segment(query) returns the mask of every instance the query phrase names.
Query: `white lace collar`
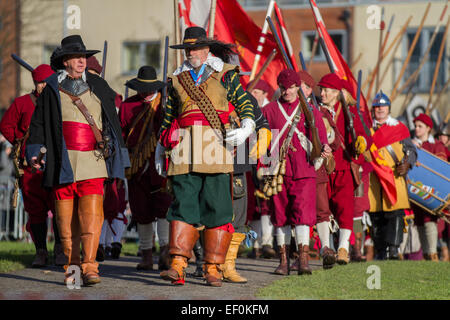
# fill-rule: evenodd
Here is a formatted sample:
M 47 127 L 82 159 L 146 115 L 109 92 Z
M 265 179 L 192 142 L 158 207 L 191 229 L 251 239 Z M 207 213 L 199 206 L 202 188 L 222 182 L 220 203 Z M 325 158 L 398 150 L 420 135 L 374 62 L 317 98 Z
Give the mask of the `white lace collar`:
M 68 72 L 66 70 L 62 69 L 60 70 L 58 70 L 58 83 L 60 83 L 68 76 Z M 86 82 L 86 77 L 85 70 L 82 74 L 82 80 Z
M 384 123 L 381 123 L 374 119 L 373 122 L 373 127 L 376 128 L 378 124 L 382 125 L 385 124 L 389 126 L 395 126 L 399 124 L 399 122 L 398 120 L 394 118 L 389 115 L 387 119 Z
M 221 72 L 223 68 L 224 64 L 224 63 L 220 58 L 216 57 L 215 57 L 210 53 L 209 52 L 207 59 L 204 63 L 211 67 L 214 71 L 219 72 Z M 176 76 L 185 71 L 189 71 L 194 69 L 190 63 L 186 59 L 179 68 L 178 67 L 172 75 Z

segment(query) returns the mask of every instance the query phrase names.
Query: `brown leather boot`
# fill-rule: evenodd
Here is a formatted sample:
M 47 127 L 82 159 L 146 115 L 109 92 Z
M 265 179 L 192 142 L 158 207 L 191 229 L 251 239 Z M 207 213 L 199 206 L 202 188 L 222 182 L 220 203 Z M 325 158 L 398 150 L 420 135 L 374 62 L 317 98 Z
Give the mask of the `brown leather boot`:
M 262 250 L 262 254 L 263 258 L 267 259 L 271 259 L 276 257 L 276 251 L 269 245 L 263 245 Z
M 279 266 L 275 269 L 274 273 L 280 275 L 288 275 L 289 273 L 289 249 L 289 245 L 284 245 L 279 247 L 280 261 L 280 262 Z
M 46 249 L 37 249 L 36 251 L 36 255 L 33 262 L 32 263 L 32 268 L 39 268 L 44 267 L 48 265 L 48 253 Z
M 312 272 L 309 265 L 309 245 L 303 245 L 299 244 L 298 247 L 299 252 L 299 256 L 298 261 L 299 259 L 299 264 L 298 275 L 308 274 L 312 274 Z
M 149 271 L 153 270 L 153 261 L 152 250 L 151 248 L 149 249 L 143 249 L 142 252 L 141 257 L 141 261 L 136 267 L 137 270 L 142 270 Z
M 218 287 L 222 286 L 222 274 L 220 269 L 220 265 L 225 263 L 225 258 L 230 245 L 231 240 L 233 234 L 223 230 L 219 229 L 212 229 L 206 228 L 204 231 L 204 258 L 205 264 L 204 268 L 207 285 Z
M 223 273 L 223 277 L 224 281 L 236 283 L 246 283 L 247 279 L 241 276 L 236 270 L 235 263 L 238 253 L 238 249 L 240 244 L 245 238 L 245 234 L 241 233 L 233 233 L 231 241 L 225 259 L 225 263 L 220 266 Z
M 170 221 L 169 240 L 169 254 L 171 257 L 171 264 L 169 270 L 165 270 L 160 273 L 160 276 L 165 280 L 170 281 L 174 284 L 179 285 L 184 285 L 185 281 L 185 270 L 187 266 L 187 260 L 191 258 L 193 248 L 199 237 L 199 233 L 197 229 L 191 225 L 185 222 L 177 220 Z
M 352 262 L 361 262 L 362 260 L 361 250 L 362 242 L 362 233 L 356 233 L 355 236 L 355 244 L 352 246 L 351 251 L 350 258 Z
M 104 219 L 103 212 L 103 195 L 93 194 L 81 197 L 78 201 L 78 214 L 80 223 L 81 239 L 83 249 L 83 260 L 81 265 L 83 276 L 83 283 L 86 285 L 96 284 L 101 282 L 98 269 L 98 264 L 95 259 L 99 243 L 99 240 Z
M 170 269 L 170 263 L 169 246 L 167 245 L 160 247 L 160 251 L 158 263 L 158 267 L 159 271 L 162 271 Z
M 348 264 L 350 259 L 349 258 L 348 251 L 344 248 L 340 248 L 339 250 L 338 248 L 337 262 L 338 264 L 343 265 Z
M 322 250 L 323 268 L 326 269 L 331 269 L 334 265 L 336 262 L 336 253 L 332 249 L 325 246 Z
M 439 262 L 439 258 L 437 252 L 433 253 L 431 253 L 430 256 L 430 260 L 434 262 Z
M 289 270 L 290 271 L 299 271 L 300 263 L 299 259 L 300 255 L 299 252 L 296 252 L 291 255 L 296 257 L 292 259 L 294 262 L 290 265 Z
M 64 200 L 56 200 L 55 202 L 56 220 L 60 235 L 62 249 L 67 261 L 63 268 L 67 270 L 70 265 L 75 265 L 80 266 L 80 229 L 77 208 L 77 200 L 71 199 L 66 199 Z

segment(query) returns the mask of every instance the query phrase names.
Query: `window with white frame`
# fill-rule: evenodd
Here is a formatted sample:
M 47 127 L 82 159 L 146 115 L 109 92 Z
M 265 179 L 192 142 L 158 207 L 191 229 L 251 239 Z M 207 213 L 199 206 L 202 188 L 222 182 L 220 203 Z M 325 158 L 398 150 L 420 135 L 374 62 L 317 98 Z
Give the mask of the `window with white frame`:
M 337 48 L 340 52 L 345 60 L 347 60 L 347 43 L 348 39 L 346 30 L 327 30 L 333 40 Z M 314 39 L 316 35 L 316 31 L 303 31 L 301 37 L 301 49 L 303 56 L 306 61 L 309 61 L 312 55 L 313 47 L 314 43 Z M 313 61 L 326 61 L 326 58 L 323 52 L 319 43 L 317 45 Z
M 161 46 L 160 42 L 152 41 L 154 42 L 124 42 L 123 45 L 122 70 L 122 74 L 127 75 L 136 75 L 140 67 L 146 65 L 153 66 L 156 70 L 157 73 L 159 73 L 161 64 L 160 60 L 161 58 Z
M 432 82 L 439 54 L 440 47 L 443 39 L 444 29 L 442 25 L 440 30 L 437 34 L 435 39 L 431 47 L 429 54 L 420 71 L 417 81 L 412 84 L 414 92 L 423 93 L 429 92 Z M 412 54 L 408 65 L 402 79 L 401 84 L 402 86 L 418 68 L 426 52 L 433 34 L 435 28 L 423 28 Z M 395 83 L 399 75 L 401 69 L 413 42 L 417 29 L 408 29 L 406 34 L 403 39 L 402 50 L 402 59 L 396 59 L 393 82 Z M 449 69 L 449 59 L 447 56 L 447 49 L 445 45 L 444 49 L 435 88 L 438 89 L 444 85 L 449 76 L 448 67 Z M 402 91 L 405 93 L 409 91 L 409 86 Z

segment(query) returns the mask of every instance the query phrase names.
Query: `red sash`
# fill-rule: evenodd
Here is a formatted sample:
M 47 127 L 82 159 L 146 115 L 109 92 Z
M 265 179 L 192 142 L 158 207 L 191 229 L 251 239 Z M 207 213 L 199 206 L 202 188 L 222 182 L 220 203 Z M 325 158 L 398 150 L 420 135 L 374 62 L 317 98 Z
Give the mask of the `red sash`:
M 65 140 L 66 146 L 68 150 L 89 151 L 95 150 L 96 144 L 96 140 L 91 127 L 87 124 L 69 121 L 63 121 L 63 135 Z

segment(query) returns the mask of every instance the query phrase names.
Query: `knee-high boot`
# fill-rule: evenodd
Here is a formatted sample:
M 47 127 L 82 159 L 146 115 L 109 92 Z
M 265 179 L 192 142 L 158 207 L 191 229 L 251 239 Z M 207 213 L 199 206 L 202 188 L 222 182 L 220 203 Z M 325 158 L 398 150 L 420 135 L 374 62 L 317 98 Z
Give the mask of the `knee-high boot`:
M 205 251 L 204 259 L 205 263 L 204 265 L 204 269 L 206 281 L 208 285 L 218 287 L 222 286 L 222 274 L 220 269 L 220 265 L 225 263 L 225 259 L 232 237 L 232 233 L 219 229 L 204 229 L 204 240 L 205 244 L 204 253 Z
M 245 239 L 245 233 L 238 233 L 234 232 L 232 236 L 231 242 L 225 258 L 225 264 L 221 265 L 221 269 L 223 273 L 223 279 L 226 281 L 236 283 L 246 283 L 247 279 L 241 276 L 236 270 L 235 262 L 237 257 L 238 252 L 240 243 Z
M 103 195 L 93 194 L 81 197 L 78 201 L 78 213 L 80 225 L 82 247 L 83 253 L 83 260 L 81 265 L 83 274 L 83 281 L 85 285 L 95 284 L 100 282 L 100 278 L 98 274 L 98 264 L 95 260 L 100 238 L 101 230 L 104 218 L 103 209 Z
M 80 266 L 81 263 L 80 258 L 80 229 L 77 208 L 77 200 L 71 199 L 67 199 L 63 200 L 55 200 L 56 219 L 59 231 L 62 249 L 66 259 L 66 263 L 63 270 L 67 270 L 70 265 L 75 265 Z M 66 273 L 66 278 L 71 275 Z
M 176 285 L 184 285 L 185 281 L 185 270 L 187 266 L 187 260 L 191 258 L 194 245 L 199 237 L 199 233 L 197 229 L 191 225 L 185 222 L 177 220 L 170 221 L 169 244 L 169 252 L 171 259 L 170 269 L 162 271 L 160 275 L 163 279 L 171 282 Z

